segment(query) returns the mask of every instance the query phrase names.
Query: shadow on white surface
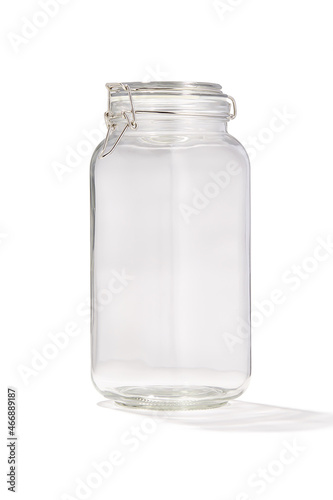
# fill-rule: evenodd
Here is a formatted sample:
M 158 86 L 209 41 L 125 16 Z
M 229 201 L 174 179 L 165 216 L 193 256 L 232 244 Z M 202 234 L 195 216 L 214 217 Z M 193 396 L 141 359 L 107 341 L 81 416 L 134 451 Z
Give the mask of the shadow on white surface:
M 333 414 L 302 410 L 241 401 L 232 401 L 217 409 L 185 411 L 157 411 L 127 408 L 118 404 L 111 400 L 105 400 L 97 404 L 100 406 L 119 411 L 129 412 L 153 417 L 168 422 L 209 430 L 229 432 L 233 431 L 240 432 L 281 432 L 315 430 L 333 425 Z

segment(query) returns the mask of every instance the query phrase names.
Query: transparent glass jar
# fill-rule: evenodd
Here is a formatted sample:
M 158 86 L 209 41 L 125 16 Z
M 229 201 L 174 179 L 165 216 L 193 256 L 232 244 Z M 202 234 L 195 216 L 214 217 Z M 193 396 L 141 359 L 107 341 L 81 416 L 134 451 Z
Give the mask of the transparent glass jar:
M 249 159 L 242 145 L 227 132 L 227 122 L 236 115 L 235 101 L 223 93 L 220 85 L 208 83 L 170 82 L 135 83 L 107 85 L 109 95 L 108 110 L 105 116 L 108 129 L 107 139 L 96 148 L 91 163 L 91 309 L 92 377 L 96 387 L 104 396 L 114 399 L 119 405 L 168 410 L 216 407 L 241 394 L 248 385 L 250 371 Z

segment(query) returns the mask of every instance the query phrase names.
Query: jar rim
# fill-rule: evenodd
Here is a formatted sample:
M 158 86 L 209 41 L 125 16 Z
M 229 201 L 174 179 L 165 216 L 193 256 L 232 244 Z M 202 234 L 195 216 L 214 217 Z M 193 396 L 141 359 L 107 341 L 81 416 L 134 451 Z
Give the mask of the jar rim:
M 130 87 L 132 94 L 140 95 L 151 94 L 195 95 L 222 96 L 227 95 L 222 92 L 222 87 L 220 84 L 207 82 L 183 81 L 161 81 L 141 82 L 135 81 L 137 82 L 123 82 Z M 126 95 L 127 91 L 124 89 L 110 89 L 111 94 L 118 94 L 119 96 Z M 107 88 L 110 84 L 106 84 Z

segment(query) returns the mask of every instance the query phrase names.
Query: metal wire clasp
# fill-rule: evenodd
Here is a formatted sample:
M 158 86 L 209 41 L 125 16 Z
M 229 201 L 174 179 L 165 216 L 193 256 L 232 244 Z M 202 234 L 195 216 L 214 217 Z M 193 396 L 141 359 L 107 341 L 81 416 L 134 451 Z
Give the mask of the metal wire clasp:
M 232 107 L 232 111 L 230 113 L 230 118 L 228 119 L 232 120 L 236 118 L 237 114 L 237 108 L 235 99 L 231 96 L 226 94 L 224 96 L 226 99 L 227 100 L 229 99 L 231 101 Z
M 128 84 L 118 83 L 107 83 L 106 87 L 108 90 L 108 110 L 104 115 L 105 121 L 107 128 L 107 133 L 104 144 L 103 148 L 98 158 L 104 158 L 113 152 L 116 147 L 124 134 L 128 128 L 135 130 L 138 126 L 136 119 L 132 96 L 130 87 Z M 118 137 L 116 141 L 109 151 L 105 152 L 110 137 L 112 133 L 115 129 L 117 125 L 112 121 L 116 116 L 112 114 L 111 107 L 112 92 L 120 91 L 121 90 L 125 90 L 128 94 L 130 105 L 130 110 L 126 110 L 122 111 L 121 116 L 126 120 L 126 124 Z

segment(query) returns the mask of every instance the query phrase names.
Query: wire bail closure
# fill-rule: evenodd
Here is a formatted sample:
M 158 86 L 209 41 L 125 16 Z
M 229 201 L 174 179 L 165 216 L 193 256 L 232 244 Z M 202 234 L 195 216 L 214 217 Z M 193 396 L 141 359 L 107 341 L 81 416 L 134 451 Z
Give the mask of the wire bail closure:
M 230 120 L 232 120 L 236 118 L 237 114 L 237 108 L 235 99 L 231 96 L 226 94 L 222 96 L 226 98 L 227 101 L 229 99 L 232 105 L 232 113 L 230 113 Z
M 105 157 L 112 153 L 118 144 L 124 134 L 129 127 L 134 130 L 137 129 L 138 125 L 136 121 L 135 111 L 130 87 L 128 84 L 118 83 L 107 83 L 106 87 L 108 90 L 108 111 L 104 113 L 104 117 L 107 128 L 107 134 L 105 139 L 103 148 L 99 156 L 100 159 Z M 120 115 L 127 121 L 124 127 L 116 141 L 109 151 L 105 152 L 110 137 L 112 133 L 116 128 L 116 124 L 112 120 L 117 116 L 112 115 L 111 106 L 111 98 L 112 91 L 118 91 L 121 90 L 125 90 L 128 94 L 129 99 L 130 103 L 130 110 L 124 110 Z
M 99 156 L 100 159 L 104 158 L 113 152 L 128 128 L 135 130 L 138 126 L 136 119 L 136 114 L 134 107 L 131 88 L 128 84 L 122 83 L 107 83 L 106 87 L 108 90 L 108 109 L 106 113 L 104 113 L 104 117 L 107 128 L 107 132 L 102 151 Z M 112 92 L 123 91 L 121 90 L 127 91 L 130 105 L 130 110 L 123 110 L 120 115 L 113 115 L 112 113 L 111 106 Z M 113 121 L 114 118 L 119 118 L 119 116 L 125 119 L 126 123 L 123 129 L 112 147 L 106 152 L 107 145 L 112 132 L 116 129 L 116 125 Z M 235 119 L 237 115 L 237 108 L 235 100 L 232 96 L 225 94 L 220 94 L 223 98 L 230 101 L 231 105 L 231 111 L 229 115 L 229 120 Z M 140 110 L 136 113 L 147 113 L 172 114 L 184 114 L 173 111 L 148 111 Z

